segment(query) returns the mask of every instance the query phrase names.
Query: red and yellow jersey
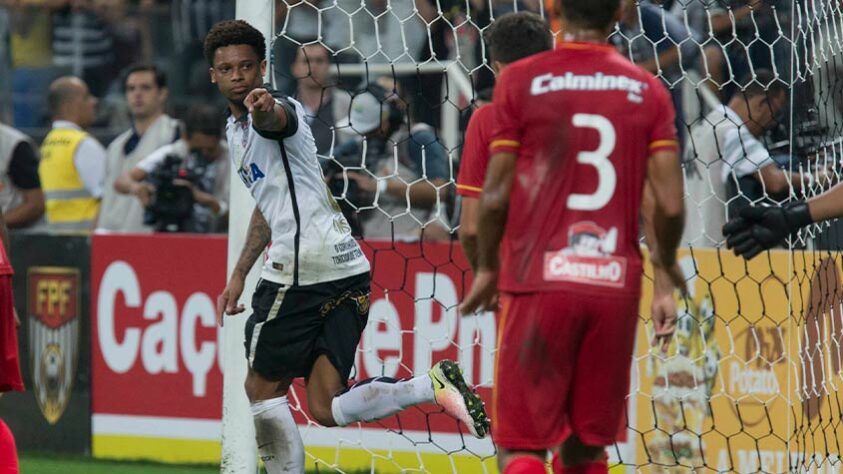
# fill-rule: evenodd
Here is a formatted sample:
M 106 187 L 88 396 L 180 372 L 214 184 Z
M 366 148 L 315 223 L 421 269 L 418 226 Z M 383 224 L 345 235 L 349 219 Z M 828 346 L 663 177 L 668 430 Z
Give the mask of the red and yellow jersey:
M 510 152 L 517 154 L 516 173 L 512 188 L 507 224 L 501 248 L 502 262 L 500 284 L 502 290 L 513 292 L 549 291 L 565 289 L 636 294 L 640 289 L 641 258 L 639 250 L 639 211 L 649 156 L 660 150 L 678 150 L 673 108 L 668 92 L 653 76 L 629 61 L 607 44 L 564 42 L 553 51 L 535 55 L 510 65 L 503 71 L 495 90 L 495 126 L 490 147 L 491 153 Z
M 469 121 L 465 134 L 462 154 L 457 182 L 457 194 L 468 197 L 479 198 L 484 182 L 490 154 L 491 135 L 494 129 L 495 114 L 493 108 L 495 104 L 487 104 L 474 111 Z

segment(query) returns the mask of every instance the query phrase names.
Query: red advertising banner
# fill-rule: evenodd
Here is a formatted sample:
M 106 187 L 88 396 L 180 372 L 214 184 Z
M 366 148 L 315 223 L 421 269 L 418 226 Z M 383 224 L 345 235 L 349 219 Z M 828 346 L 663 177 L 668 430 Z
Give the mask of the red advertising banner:
M 193 440 L 219 443 L 222 408 L 221 332 L 215 325 L 214 302 L 226 283 L 226 238 L 169 235 L 139 236 L 98 235 L 93 237 L 92 262 L 92 295 L 94 314 L 92 325 L 92 397 L 94 454 L 118 458 L 127 445 L 139 446 L 136 437 Z M 493 314 L 467 318 L 459 317 L 458 304 L 469 282 L 470 272 L 457 243 L 428 244 L 380 242 L 364 242 L 362 246 L 374 269 L 369 321 L 359 346 L 354 377 L 359 380 L 375 376 L 407 377 L 425 372 L 442 357 L 457 360 L 482 397 L 488 401 L 492 378 L 496 330 Z M 428 436 L 431 431 L 460 444 L 459 424 L 434 405 L 412 408 L 398 416 L 363 426 L 387 435 L 387 427 Z M 300 379 L 291 394 L 291 406 L 301 405 L 302 410 L 293 410 L 298 422 L 305 425 L 306 402 Z M 334 431 L 319 428 L 317 437 L 309 436 L 309 444 L 334 442 L 322 437 Z M 148 453 L 166 451 L 167 443 L 148 446 Z M 206 460 L 161 454 L 163 460 Z M 187 446 L 169 443 L 173 451 L 184 452 Z M 248 305 L 250 294 L 240 300 Z M 124 456 L 143 454 L 139 450 Z
M 94 312 L 92 327 L 92 410 L 94 414 L 108 414 L 219 419 L 222 411 L 221 402 L 222 378 L 217 340 L 218 332 L 215 321 L 215 298 L 225 286 L 227 242 L 225 238 L 219 237 L 165 235 L 145 236 L 95 235 L 92 244 L 92 296 Z

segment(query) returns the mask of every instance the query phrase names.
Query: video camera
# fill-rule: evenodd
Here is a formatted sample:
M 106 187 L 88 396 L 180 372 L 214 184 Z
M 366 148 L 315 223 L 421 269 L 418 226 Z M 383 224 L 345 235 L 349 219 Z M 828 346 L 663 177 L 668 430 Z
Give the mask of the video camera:
M 152 172 L 148 176 L 148 180 L 156 189 L 152 202 L 146 209 L 144 215 L 144 224 L 154 226 L 157 232 L 187 232 L 187 224 L 192 215 L 195 202 L 192 190 L 188 187 L 174 184 L 174 180 L 181 179 L 189 182 L 198 187 L 201 179 L 204 175 L 209 162 L 201 153 L 191 152 L 190 157 L 186 159 L 174 154 L 167 155 L 162 163 Z

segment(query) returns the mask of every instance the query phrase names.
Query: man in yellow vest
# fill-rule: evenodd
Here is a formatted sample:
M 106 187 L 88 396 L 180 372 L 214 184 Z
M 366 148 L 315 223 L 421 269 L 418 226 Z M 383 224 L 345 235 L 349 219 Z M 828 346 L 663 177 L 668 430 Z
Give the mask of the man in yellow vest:
M 102 145 L 83 130 L 93 124 L 97 99 L 91 95 L 86 84 L 77 77 L 67 76 L 55 80 L 50 86 L 47 99 L 49 111 L 53 120 L 52 129 L 42 144 L 39 174 L 46 199 L 46 218 L 49 230 L 56 231 L 89 232 L 94 226 L 98 213 L 106 162 L 106 152 Z

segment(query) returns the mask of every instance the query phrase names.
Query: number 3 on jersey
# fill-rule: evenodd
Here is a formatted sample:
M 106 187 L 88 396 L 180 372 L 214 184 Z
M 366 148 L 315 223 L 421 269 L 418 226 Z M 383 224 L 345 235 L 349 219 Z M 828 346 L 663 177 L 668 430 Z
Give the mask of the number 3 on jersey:
M 609 159 L 616 145 L 616 133 L 613 125 L 608 119 L 600 115 L 588 114 L 574 114 L 572 121 L 574 126 L 580 128 L 593 128 L 599 133 L 599 144 L 597 149 L 593 151 L 582 151 L 577 154 L 577 163 L 592 166 L 598 171 L 598 182 L 597 189 L 591 194 L 571 194 L 568 198 L 567 207 L 574 210 L 591 211 L 601 209 L 612 199 L 616 186 L 616 173 L 612 163 Z

